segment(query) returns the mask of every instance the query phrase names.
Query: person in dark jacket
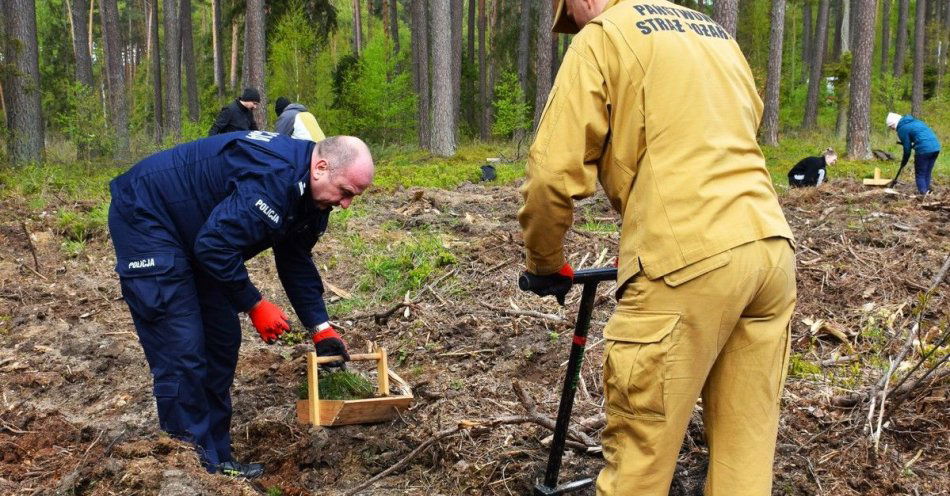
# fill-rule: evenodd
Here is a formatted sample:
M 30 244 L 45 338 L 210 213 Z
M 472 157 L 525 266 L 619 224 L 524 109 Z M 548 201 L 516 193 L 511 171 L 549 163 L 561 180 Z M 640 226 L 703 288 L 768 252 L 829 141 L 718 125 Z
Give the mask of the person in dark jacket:
M 309 112 L 306 106 L 298 103 L 291 103 L 286 97 L 279 97 L 275 104 L 275 111 L 278 117 L 275 128 L 277 133 L 289 135 L 297 139 L 303 139 L 313 141 L 319 141 L 325 139 L 325 134 L 317 122 L 313 114 Z
M 188 143 L 149 156 L 109 183 L 112 197 L 108 218 L 121 288 L 153 377 L 153 390 L 161 429 L 175 437 L 193 443 L 208 471 L 253 478 L 264 473 L 261 464 L 239 463 L 231 455 L 230 426 L 232 412 L 230 394 L 241 341 L 240 312 L 245 312 L 262 339 L 269 344 L 290 328 L 289 318 L 278 306 L 265 299 L 249 278 L 244 261 L 271 247 L 277 273 L 294 310 L 315 345 L 318 355 L 348 357 L 345 343 L 330 323 L 323 298 L 324 288 L 310 252 L 327 227 L 332 207 L 345 208 L 372 183 L 374 168 L 371 152 L 361 140 L 353 137 L 335 137 L 316 143 L 260 131 L 226 133 Z
M 241 96 L 236 99 L 228 105 L 222 108 L 209 131 L 209 136 L 237 131 L 258 130 L 258 127 L 253 115 L 253 111 L 256 110 L 261 100 L 259 91 L 254 88 L 245 88 Z
M 916 185 L 918 192 L 922 195 L 929 194 L 933 169 L 942 146 L 935 134 L 926 124 L 910 115 L 901 116 L 895 113 L 889 113 L 886 119 L 886 125 L 897 132 L 900 142 L 903 147 L 903 155 L 900 167 L 894 179 L 890 184 L 891 188 L 896 184 L 898 177 L 909 160 L 912 148 L 915 154 L 915 160 L 914 164 Z
M 837 156 L 832 148 L 827 148 L 821 156 L 807 157 L 798 162 L 787 174 L 789 186 L 794 188 L 801 187 L 811 187 L 818 186 L 823 183 L 826 177 L 826 166 L 835 164 L 837 160 Z

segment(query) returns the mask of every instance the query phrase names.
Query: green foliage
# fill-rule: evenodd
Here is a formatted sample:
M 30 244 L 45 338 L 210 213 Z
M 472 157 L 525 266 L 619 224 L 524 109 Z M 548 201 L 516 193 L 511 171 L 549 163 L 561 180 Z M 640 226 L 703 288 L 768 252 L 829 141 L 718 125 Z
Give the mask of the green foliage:
M 351 219 L 362 218 L 367 215 L 367 210 L 359 204 L 356 204 L 346 209 L 334 209 L 330 215 L 329 222 L 329 230 L 333 231 L 344 230 L 348 227 L 349 221 Z
M 351 400 L 372 398 L 375 394 L 375 387 L 368 379 L 358 372 L 343 370 L 334 372 L 320 372 L 318 382 L 319 399 L 324 400 Z M 308 399 L 308 387 L 306 379 L 298 387 L 298 399 Z
M 82 159 L 98 156 L 110 156 L 116 145 L 115 133 L 110 129 L 103 107 L 100 103 L 96 94 L 91 89 L 80 83 L 76 82 L 65 87 L 60 104 L 63 109 L 60 113 L 55 114 L 52 119 L 64 136 L 72 142 L 77 148 L 77 158 Z
M 380 300 L 389 301 L 402 297 L 407 291 L 420 289 L 425 281 L 438 269 L 457 262 L 456 256 L 444 246 L 440 236 L 422 231 L 412 233 L 404 239 L 388 244 L 373 244 L 368 252 L 364 261 L 365 272 L 357 288 L 364 292 L 373 292 Z
M 383 188 L 410 187 L 419 186 L 452 189 L 466 182 L 478 182 L 481 174 L 480 166 L 484 164 L 486 158 L 515 154 L 514 145 L 509 143 L 502 146 L 478 142 L 461 144 L 453 157 L 436 157 L 423 150 L 412 147 L 393 147 L 383 148 L 376 152 L 376 174 L 374 185 Z M 524 177 L 524 161 L 519 161 L 514 163 L 496 165 L 497 178 L 493 184 L 506 184 Z
M 266 494 L 268 496 L 283 496 L 283 493 L 279 486 L 273 486 L 269 488 L 268 487 Z
M 315 34 L 307 20 L 303 6 L 296 0 L 279 21 L 269 43 L 268 74 L 268 93 L 272 96 L 268 99 L 272 102 L 279 96 L 284 96 L 295 102 L 307 103 L 316 92 L 317 81 L 314 66 L 315 55 L 320 47 L 320 40 Z
M 101 234 L 105 233 L 108 220 L 108 204 L 102 203 L 87 212 L 77 210 L 63 209 L 57 211 L 56 218 L 56 222 L 57 232 L 62 235 L 70 241 L 83 242 L 91 239 Z
M 847 89 L 851 74 L 852 56 L 851 52 L 846 52 L 841 56 L 839 61 L 830 65 L 830 76 L 834 78 L 833 81 L 834 93 L 838 102 L 846 101 L 849 95 Z
M 530 108 L 526 102 L 523 90 L 516 74 L 511 71 L 505 71 L 495 87 L 495 121 L 492 126 L 492 131 L 495 136 L 505 138 L 510 138 L 517 129 L 526 131 L 531 128 L 532 122 L 529 112 Z
M 584 222 L 578 225 L 577 228 L 583 231 L 599 233 L 608 233 L 619 232 L 619 226 L 615 223 L 598 220 L 590 208 L 585 208 L 583 215 Z
M 801 354 L 795 353 L 790 356 L 789 371 L 789 376 L 800 378 L 806 378 L 814 376 L 820 376 L 822 372 L 821 366 L 808 361 Z
M 61 247 L 64 252 L 71 258 L 77 257 L 85 251 L 86 245 L 85 241 L 66 240 L 62 243 Z
M 355 66 L 338 65 L 337 75 L 338 79 L 334 105 L 334 110 L 345 117 L 334 121 L 339 128 L 337 134 L 350 134 L 360 136 L 366 140 L 378 143 L 410 142 L 415 134 L 415 95 L 411 88 L 410 74 L 406 71 L 396 72 L 397 58 L 392 55 L 392 49 L 388 39 L 380 36 L 370 40 Z M 402 50 L 400 56 L 405 58 L 407 50 Z
M 875 100 L 886 108 L 891 109 L 896 109 L 900 98 L 904 90 L 904 78 L 896 78 L 889 72 L 883 74 L 879 74 L 875 79 L 872 89 Z
M 47 162 L 22 167 L 0 169 L 0 195 L 9 195 L 20 196 L 39 203 L 48 203 L 46 199 L 54 199 L 60 201 L 64 199 L 83 201 L 104 201 L 108 199 L 108 182 L 125 169 L 114 165 L 89 162 L 51 163 Z

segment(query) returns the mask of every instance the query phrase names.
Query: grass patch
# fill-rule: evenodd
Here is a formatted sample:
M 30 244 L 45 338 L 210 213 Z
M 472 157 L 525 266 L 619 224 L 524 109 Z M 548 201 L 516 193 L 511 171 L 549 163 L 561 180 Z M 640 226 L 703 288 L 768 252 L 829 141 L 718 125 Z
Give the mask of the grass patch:
M 789 370 L 789 375 L 793 377 L 802 378 L 808 378 L 822 375 L 822 370 L 820 366 L 805 359 L 803 355 L 794 352 L 790 357 Z
M 365 207 L 358 204 L 356 204 L 346 209 L 336 208 L 331 212 L 329 219 L 329 230 L 344 230 L 348 227 L 350 219 L 354 219 L 366 217 L 368 213 Z
M 81 242 L 87 241 L 106 232 L 108 219 L 108 203 L 100 203 L 88 211 L 68 209 L 59 209 L 56 214 L 56 231 L 70 241 Z
M 47 162 L 19 167 L 0 168 L 0 196 L 17 196 L 29 199 L 31 206 L 41 207 L 54 199 L 75 201 L 84 201 L 94 200 L 106 202 L 109 198 L 108 184 L 111 179 L 125 171 L 130 164 L 117 165 L 111 162 L 85 162 L 51 163 Z
M 357 243 L 354 255 L 362 255 L 364 259 L 363 265 L 366 272 L 362 276 L 356 288 L 361 292 L 373 295 L 375 300 L 390 301 L 402 297 L 407 291 L 418 290 L 429 277 L 440 268 L 457 263 L 457 257 L 443 245 L 442 237 L 436 234 L 422 231 L 417 231 L 400 240 L 388 243 L 376 242 L 369 244 L 365 242 Z
M 466 182 L 478 182 L 481 174 L 480 167 L 486 163 L 486 158 L 503 156 L 512 157 L 516 154 L 515 145 L 510 143 L 491 143 L 473 142 L 460 145 L 454 157 L 438 157 L 431 155 L 428 151 L 407 147 L 390 147 L 377 150 L 375 186 L 385 189 L 416 187 L 427 187 L 453 189 Z M 496 165 L 496 179 L 492 184 L 506 184 L 524 177 L 524 160 L 509 164 Z M 525 144 L 522 149 L 522 153 L 526 153 Z

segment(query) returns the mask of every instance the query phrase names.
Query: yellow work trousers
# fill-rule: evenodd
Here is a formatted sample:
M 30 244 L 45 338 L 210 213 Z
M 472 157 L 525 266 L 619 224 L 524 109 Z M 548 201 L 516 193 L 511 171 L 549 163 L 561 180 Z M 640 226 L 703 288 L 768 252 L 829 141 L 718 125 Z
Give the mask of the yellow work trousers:
M 653 281 L 640 274 L 624 287 L 616 310 L 604 330 L 606 341 L 604 372 L 607 423 L 602 441 L 606 464 L 597 481 L 597 495 L 667 496 L 681 444 L 698 397 L 702 395 L 703 417 L 710 458 L 705 490 L 707 496 L 769 496 L 780 403 L 790 346 L 789 323 L 796 299 L 794 252 L 785 238 L 768 238 L 739 246 L 690 265 Z

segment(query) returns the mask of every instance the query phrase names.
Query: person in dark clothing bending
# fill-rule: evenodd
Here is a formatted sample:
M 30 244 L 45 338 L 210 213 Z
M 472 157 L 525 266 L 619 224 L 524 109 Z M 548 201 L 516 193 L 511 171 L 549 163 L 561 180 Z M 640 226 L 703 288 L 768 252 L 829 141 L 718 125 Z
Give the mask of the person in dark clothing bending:
M 226 106 L 222 108 L 209 131 L 209 136 L 231 132 L 240 131 L 255 130 L 259 129 L 253 115 L 253 111 L 257 108 L 261 100 L 259 91 L 254 88 L 245 88 L 241 96 Z
M 837 156 L 832 148 L 827 148 L 821 156 L 808 157 L 798 162 L 788 173 L 788 182 L 790 187 L 812 187 L 817 186 L 823 183 L 826 176 L 826 166 L 836 164 Z
M 346 344 L 332 326 L 323 297 L 324 286 L 310 253 L 327 228 L 330 212 L 335 206 L 344 209 L 371 185 L 374 173 L 373 157 L 364 142 L 354 137 L 335 137 L 315 143 L 257 130 L 224 134 L 183 144 L 147 157 L 110 183 L 111 201 L 108 220 L 122 295 L 127 303 L 151 373 L 160 428 L 174 437 L 194 444 L 207 470 L 250 479 L 264 474 L 261 464 L 237 462 L 231 453 L 232 386 L 242 338 L 239 313 L 246 313 L 263 341 L 271 344 L 290 328 L 290 319 L 279 306 L 269 301 L 252 282 L 244 262 L 271 248 L 278 277 L 318 356 L 339 356 L 348 360 Z

